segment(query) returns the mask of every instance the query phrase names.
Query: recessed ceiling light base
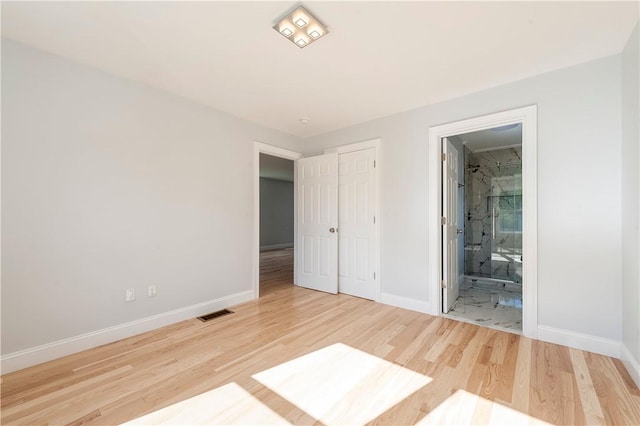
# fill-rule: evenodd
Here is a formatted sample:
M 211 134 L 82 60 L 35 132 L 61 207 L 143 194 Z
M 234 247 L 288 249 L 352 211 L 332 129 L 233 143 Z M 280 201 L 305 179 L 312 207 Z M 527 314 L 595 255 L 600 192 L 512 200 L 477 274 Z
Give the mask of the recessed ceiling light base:
M 273 28 L 296 45 L 302 49 L 327 34 L 328 30 L 322 23 L 301 6 L 295 9 L 279 21 Z

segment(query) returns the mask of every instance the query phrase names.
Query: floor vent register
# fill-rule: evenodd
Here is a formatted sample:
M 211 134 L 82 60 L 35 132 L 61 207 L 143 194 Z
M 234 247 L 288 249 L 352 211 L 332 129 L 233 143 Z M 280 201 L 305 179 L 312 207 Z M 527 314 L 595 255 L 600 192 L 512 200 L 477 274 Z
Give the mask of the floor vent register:
M 211 320 L 225 315 L 234 313 L 234 312 L 227 309 L 222 310 L 211 313 L 199 317 L 197 318 L 203 322 L 206 322 Z

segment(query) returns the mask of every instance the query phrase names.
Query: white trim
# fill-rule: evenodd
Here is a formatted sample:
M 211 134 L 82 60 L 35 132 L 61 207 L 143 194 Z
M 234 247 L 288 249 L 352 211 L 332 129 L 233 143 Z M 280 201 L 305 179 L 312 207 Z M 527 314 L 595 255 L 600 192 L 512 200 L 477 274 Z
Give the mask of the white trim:
M 638 387 L 640 388 L 640 361 L 636 360 L 627 347 L 623 343 L 622 350 L 621 359 L 630 375 Z
M 168 325 L 246 302 L 253 299 L 253 291 L 249 290 L 205 302 L 200 303 L 118 325 L 30 348 L 2 356 L 0 360 L 2 367 L 2 374 L 8 373 L 85 350 L 150 331 Z
M 373 148 L 380 148 L 381 144 L 381 138 L 377 138 L 349 144 L 325 149 L 323 154 L 336 153 L 340 154 L 342 153 L 346 153 Z
M 375 215 L 376 220 L 375 227 L 375 252 L 374 256 L 375 260 L 374 270 L 376 275 L 376 294 L 375 301 L 381 301 L 382 293 L 381 252 L 381 225 L 382 221 L 381 216 L 381 208 L 382 204 L 381 199 L 380 178 L 381 162 L 381 151 L 382 141 L 380 137 L 373 139 L 326 149 L 324 150 L 324 154 L 335 153 L 341 154 L 373 148 L 375 149 L 374 153 L 375 169 Z
M 260 246 L 260 251 L 265 251 L 278 249 L 294 247 L 294 243 L 283 243 L 281 244 L 276 244 L 264 246 Z
M 253 285 L 254 299 L 259 297 L 259 260 L 260 246 L 260 154 L 262 153 L 295 161 L 294 162 L 294 241 L 297 236 L 297 205 L 296 201 L 297 193 L 297 164 L 295 160 L 302 158 L 302 154 L 285 149 L 255 141 L 254 142 L 254 156 L 253 160 L 254 174 L 254 185 L 253 202 L 254 212 L 253 222 L 254 235 L 252 247 L 253 281 Z M 294 249 L 294 283 L 297 283 L 296 253 Z
M 441 191 L 440 160 L 440 140 L 443 138 L 515 123 L 522 123 L 523 223 L 523 334 L 528 337 L 537 338 L 537 209 L 537 105 L 525 107 L 431 127 L 428 134 L 429 152 L 429 237 L 429 290 L 431 310 L 431 315 L 441 315 L 441 292 L 440 288 L 441 268 L 440 195 Z
M 570 347 L 617 358 L 620 358 L 621 352 L 621 345 L 620 341 L 600 337 L 551 327 L 538 325 L 538 339 L 543 341 Z
M 384 304 L 402 308 L 418 312 L 430 314 L 431 308 L 430 303 L 387 293 L 381 293 L 381 296 L 379 302 Z
M 262 153 L 278 157 L 292 160 L 296 160 L 302 158 L 302 154 L 297 152 L 271 145 L 259 142 L 260 141 L 254 141 L 254 147 L 258 149 L 258 153 Z

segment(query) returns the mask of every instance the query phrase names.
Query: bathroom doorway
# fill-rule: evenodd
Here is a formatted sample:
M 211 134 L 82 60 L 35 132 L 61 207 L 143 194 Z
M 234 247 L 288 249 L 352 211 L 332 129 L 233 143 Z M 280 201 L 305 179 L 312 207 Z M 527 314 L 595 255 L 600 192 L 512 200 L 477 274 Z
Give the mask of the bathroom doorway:
M 451 193 L 449 197 L 443 197 L 443 217 L 447 217 L 447 223 L 455 222 L 455 227 L 443 227 L 443 236 L 445 267 L 449 268 L 448 281 L 452 281 L 445 291 L 442 301 L 442 313 L 452 318 L 518 333 L 522 333 L 522 278 L 523 252 L 522 201 L 523 197 L 522 174 L 522 123 L 516 123 L 452 136 L 443 139 L 443 171 L 448 170 L 449 177 L 443 172 L 443 194 Z M 455 204 L 455 214 L 451 210 L 452 206 L 447 204 Z M 455 165 L 447 164 L 447 161 L 456 161 Z M 456 249 L 451 249 L 453 241 Z
M 472 286 L 484 286 L 521 291 L 520 301 L 512 301 L 512 305 L 521 304 L 521 330 L 493 325 L 488 321 L 475 321 L 484 318 L 468 315 L 457 319 L 522 334 L 533 339 L 538 337 L 537 302 L 537 105 L 523 107 L 429 127 L 429 233 L 430 237 L 429 248 L 429 314 L 450 316 L 450 310 L 456 308 L 453 302 L 468 306 L 466 314 L 472 314 L 472 304 L 459 300 L 460 291 Z M 476 224 L 480 237 L 490 239 L 489 257 L 481 248 L 484 242 L 471 239 L 474 230 L 465 207 L 467 195 L 473 196 L 472 183 L 467 188 L 465 180 L 486 173 L 485 182 L 488 178 L 492 183 L 484 193 L 485 225 Z M 505 141 L 502 145 L 473 146 L 473 133 L 494 129 L 492 139 L 502 138 L 510 130 L 520 132 L 520 148 L 514 143 Z M 444 157 L 443 142 L 450 139 L 454 149 L 459 151 L 456 173 L 452 172 Z M 515 169 L 514 160 L 498 159 L 499 148 L 505 149 L 512 148 L 521 159 L 520 172 L 508 176 L 507 171 Z M 468 154 L 466 146 L 477 154 L 494 152 L 490 170 L 482 171 L 477 162 L 483 160 Z M 500 234 L 509 234 L 520 238 L 520 260 L 517 249 L 510 245 L 519 238 L 499 239 Z M 479 256 L 466 256 L 470 269 L 466 269 L 464 249 L 468 242 L 468 251 Z M 509 301 L 493 298 L 494 307 L 509 305 Z M 455 258 L 459 264 L 453 268 L 449 260 Z M 455 230 L 450 220 L 455 211 Z M 456 181 L 455 190 L 453 185 L 444 186 L 451 180 Z M 455 200 L 455 209 L 449 206 L 451 200 Z M 481 251 L 486 257 L 480 259 Z M 495 242 L 492 236 L 495 228 Z

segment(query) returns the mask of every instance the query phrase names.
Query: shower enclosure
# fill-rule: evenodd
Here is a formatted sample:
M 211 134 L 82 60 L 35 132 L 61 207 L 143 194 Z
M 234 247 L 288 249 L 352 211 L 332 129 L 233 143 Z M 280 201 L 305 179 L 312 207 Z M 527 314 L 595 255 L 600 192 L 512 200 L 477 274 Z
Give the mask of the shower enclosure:
M 465 227 L 464 266 L 465 276 L 506 283 L 522 284 L 522 177 L 521 146 L 474 153 L 465 148 Z

